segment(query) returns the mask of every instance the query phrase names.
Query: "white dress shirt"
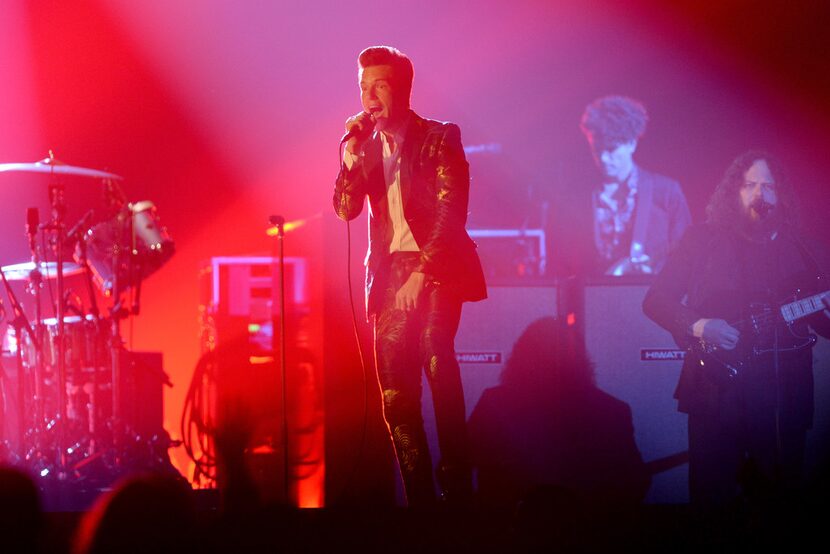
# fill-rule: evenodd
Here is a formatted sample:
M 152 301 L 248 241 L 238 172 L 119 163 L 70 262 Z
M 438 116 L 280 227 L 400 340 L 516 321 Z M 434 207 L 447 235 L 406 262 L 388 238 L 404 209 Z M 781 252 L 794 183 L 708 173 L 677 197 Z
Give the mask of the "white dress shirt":
M 383 166 L 387 201 L 390 218 L 393 228 L 393 235 L 389 249 L 390 253 L 400 251 L 421 251 L 404 216 L 400 179 L 401 153 L 405 135 L 409 126 L 410 116 L 391 137 L 382 132 L 376 131 L 372 139 L 380 138 L 382 147 Z M 347 151 L 344 154 L 344 163 L 349 170 L 357 159 L 357 156 Z

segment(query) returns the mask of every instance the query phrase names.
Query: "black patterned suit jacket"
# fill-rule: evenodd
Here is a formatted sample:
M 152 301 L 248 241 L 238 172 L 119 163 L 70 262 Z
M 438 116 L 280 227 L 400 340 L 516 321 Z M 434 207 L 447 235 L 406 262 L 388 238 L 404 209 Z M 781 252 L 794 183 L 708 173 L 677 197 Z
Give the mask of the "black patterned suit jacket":
M 465 230 L 469 193 L 469 167 L 464 154 L 458 125 L 421 118 L 413 111 L 402 147 L 400 181 L 404 216 L 420 249 L 420 263 L 415 270 L 425 273 L 429 281 L 453 289 L 462 301 L 476 301 L 486 298 L 486 285 L 475 245 Z M 344 163 L 336 181 L 333 202 L 335 211 L 341 219 L 352 220 L 361 213 L 365 197 L 370 198 L 369 247 L 365 261 L 367 313 L 376 313 L 379 308 L 383 275 L 389 264 L 389 248 L 393 232 L 387 201 L 382 159 L 382 147 L 379 135 L 366 141 L 356 162 L 348 170 Z

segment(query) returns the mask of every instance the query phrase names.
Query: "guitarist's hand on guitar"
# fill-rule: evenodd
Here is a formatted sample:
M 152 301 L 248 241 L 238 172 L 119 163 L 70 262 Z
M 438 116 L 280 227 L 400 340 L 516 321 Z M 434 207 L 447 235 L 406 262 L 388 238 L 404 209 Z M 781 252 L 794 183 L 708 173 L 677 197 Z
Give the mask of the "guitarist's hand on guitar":
M 826 293 L 821 298 L 823 304 L 824 304 L 825 308 L 823 312 L 826 317 L 830 318 L 830 294 Z
M 731 326 L 724 319 L 699 319 L 692 327 L 694 336 L 702 339 L 705 343 L 716 346 L 721 349 L 732 350 L 736 347 L 740 334 L 738 330 Z

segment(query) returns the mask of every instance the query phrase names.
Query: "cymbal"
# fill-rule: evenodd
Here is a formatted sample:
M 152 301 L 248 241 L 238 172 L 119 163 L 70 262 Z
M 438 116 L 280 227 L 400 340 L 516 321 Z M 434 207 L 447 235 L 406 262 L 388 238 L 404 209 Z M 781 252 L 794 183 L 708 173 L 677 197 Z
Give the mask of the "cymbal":
M 36 265 L 32 262 L 21 263 L 3 266 L 0 268 L 8 280 L 28 280 L 30 274 L 34 269 Z M 57 277 L 57 262 L 40 262 L 40 271 L 43 277 L 50 279 Z M 83 272 L 83 268 L 75 263 L 67 262 L 63 262 L 63 273 L 64 277 L 78 274 Z
M 31 163 L 8 163 L 0 164 L 0 173 L 5 172 L 29 172 L 50 174 L 73 175 L 87 177 L 106 179 L 114 179 L 121 180 L 122 176 L 99 170 L 68 165 L 51 157 Z

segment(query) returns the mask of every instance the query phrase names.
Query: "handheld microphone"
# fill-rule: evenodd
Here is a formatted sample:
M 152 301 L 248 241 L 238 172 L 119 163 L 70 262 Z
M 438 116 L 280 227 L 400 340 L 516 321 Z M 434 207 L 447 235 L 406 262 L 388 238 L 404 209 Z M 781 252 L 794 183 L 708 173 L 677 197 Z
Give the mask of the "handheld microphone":
M 280 215 L 270 215 L 268 219 L 269 223 L 273 226 L 279 226 L 284 224 L 285 222 L 285 217 Z
M 373 130 L 376 122 L 374 117 L 372 114 L 368 114 L 371 125 L 362 124 L 354 125 L 351 129 L 344 134 L 340 141 L 341 145 L 342 144 L 353 138 L 358 138 L 364 135 L 369 135 Z

